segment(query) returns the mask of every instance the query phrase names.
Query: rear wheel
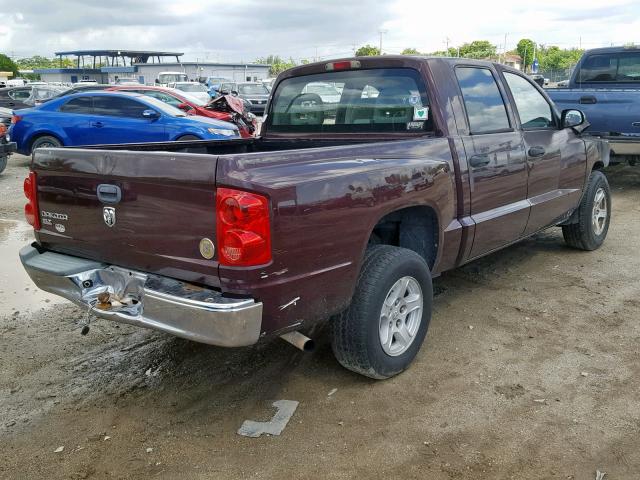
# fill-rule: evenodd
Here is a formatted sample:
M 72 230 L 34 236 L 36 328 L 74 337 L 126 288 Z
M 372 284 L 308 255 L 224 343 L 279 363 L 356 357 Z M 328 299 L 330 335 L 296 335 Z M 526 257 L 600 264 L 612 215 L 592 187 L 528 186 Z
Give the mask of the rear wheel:
M 582 199 L 577 211 L 577 222 L 562 226 L 563 236 L 567 244 L 574 248 L 591 251 L 599 248 L 605 240 L 609 228 L 611 213 L 611 203 L 610 188 L 606 177 L 601 171 L 593 171 L 590 176 Z
M 420 349 L 426 334 L 431 316 L 432 298 L 432 285 L 430 271 L 424 259 L 411 250 L 385 245 L 373 245 L 367 249 L 354 296 L 348 309 L 332 320 L 332 347 L 338 362 L 347 369 L 375 379 L 389 378 L 405 370 L 411 363 Z
M 6 156 L 0 156 L 0 173 L 2 173 L 6 168 L 8 161 L 8 156 L 4 155 Z
M 32 154 L 34 150 L 38 148 L 52 148 L 59 147 L 63 146 L 62 142 L 61 142 L 56 138 L 52 136 L 44 135 L 46 136 L 41 136 L 35 139 L 32 144 L 31 150 Z

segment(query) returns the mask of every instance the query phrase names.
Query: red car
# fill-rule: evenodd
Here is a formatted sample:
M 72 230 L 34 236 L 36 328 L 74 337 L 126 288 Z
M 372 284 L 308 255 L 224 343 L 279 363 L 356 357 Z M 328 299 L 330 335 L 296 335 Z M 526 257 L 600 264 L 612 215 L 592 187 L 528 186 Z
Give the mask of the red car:
M 136 85 L 125 85 L 121 86 L 116 86 L 106 89 L 106 91 L 121 91 L 134 92 L 156 98 L 170 105 L 180 109 L 191 115 L 198 115 L 229 122 L 238 125 L 240 134 L 244 138 L 250 138 L 254 136 L 255 129 L 253 125 L 240 124 L 235 120 L 233 111 L 222 111 L 215 109 L 194 97 L 174 89 L 163 87 Z

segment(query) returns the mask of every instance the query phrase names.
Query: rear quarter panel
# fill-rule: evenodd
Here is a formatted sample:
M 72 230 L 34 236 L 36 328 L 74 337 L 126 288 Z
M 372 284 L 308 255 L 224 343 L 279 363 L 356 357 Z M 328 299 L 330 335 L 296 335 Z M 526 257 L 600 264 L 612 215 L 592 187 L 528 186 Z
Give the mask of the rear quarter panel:
M 443 240 L 443 230 L 455 220 L 456 202 L 451 153 L 447 138 L 383 142 L 365 145 L 238 155 L 227 155 L 219 157 L 216 185 L 236 187 L 269 195 L 272 208 L 273 261 L 268 265 L 250 269 L 219 267 L 222 290 L 239 294 L 250 294 L 264 303 L 263 333 L 274 333 L 294 325 L 312 323 L 337 313 L 348 305 L 353 293 L 362 258 L 373 227 L 386 214 L 409 206 L 422 205 L 431 207 L 437 214 L 440 226 L 440 245 Z

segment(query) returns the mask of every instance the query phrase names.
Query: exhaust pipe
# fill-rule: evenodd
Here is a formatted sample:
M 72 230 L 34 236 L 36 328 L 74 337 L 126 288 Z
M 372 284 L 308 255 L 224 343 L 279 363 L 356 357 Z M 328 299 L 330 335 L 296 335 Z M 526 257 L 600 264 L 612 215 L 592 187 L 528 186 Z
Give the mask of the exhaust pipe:
M 306 352 L 310 352 L 315 349 L 315 345 L 314 341 L 301 333 L 297 331 L 293 331 L 288 333 L 281 335 L 280 339 L 281 338 L 294 346 L 299 349 Z

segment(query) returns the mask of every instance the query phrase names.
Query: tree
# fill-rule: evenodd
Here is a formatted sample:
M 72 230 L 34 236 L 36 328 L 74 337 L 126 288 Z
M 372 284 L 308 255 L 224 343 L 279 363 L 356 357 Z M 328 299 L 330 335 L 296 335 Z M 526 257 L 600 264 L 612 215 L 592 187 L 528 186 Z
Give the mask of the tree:
M 536 48 L 535 44 L 533 40 L 527 39 L 521 39 L 518 43 L 516 49 L 518 54 L 523 60 L 523 67 L 525 68 L 533 63 L 534 57 L 534 52 Z
M 561 49 L 556 46 L 552 46 L 548 47 L 540 46 L 538 52 L 539 61 L 541 70 L 554 70 L 569 69 L 577 63 L 583 52 L 581 49 Z
M 14 77 L 18 76 L 18 67 L 14 61 L 5 54 L 0 54 L 0 71 L 7 72 L 12 72 Z
M 358 56 L 371 56 L 380 55 L 380 49 L 377 47 L 368 44 L 363 46 L 356 50 L 355 55 Z
M 276 55 L 270 55 L 264 58 L 260 58 L 256 59 L 256 63 L 270 65 L 269 75 L 276 76 L 282 72 L 296 66 L 296 62 L 291 58 L 287 61 Z
M 497 50 L 496 46 L 485 40 L 477 40 L 470 43 L 466 43 L 459 47 L 461 57 L 477 59 L 487 59 L 495 56 Z M 449 50 L 452 51 L 451 47 Z
M 402 51 L 402 55 L 421 55 L 421 54 L 417 49 L 413 48 L 406 48 Z

